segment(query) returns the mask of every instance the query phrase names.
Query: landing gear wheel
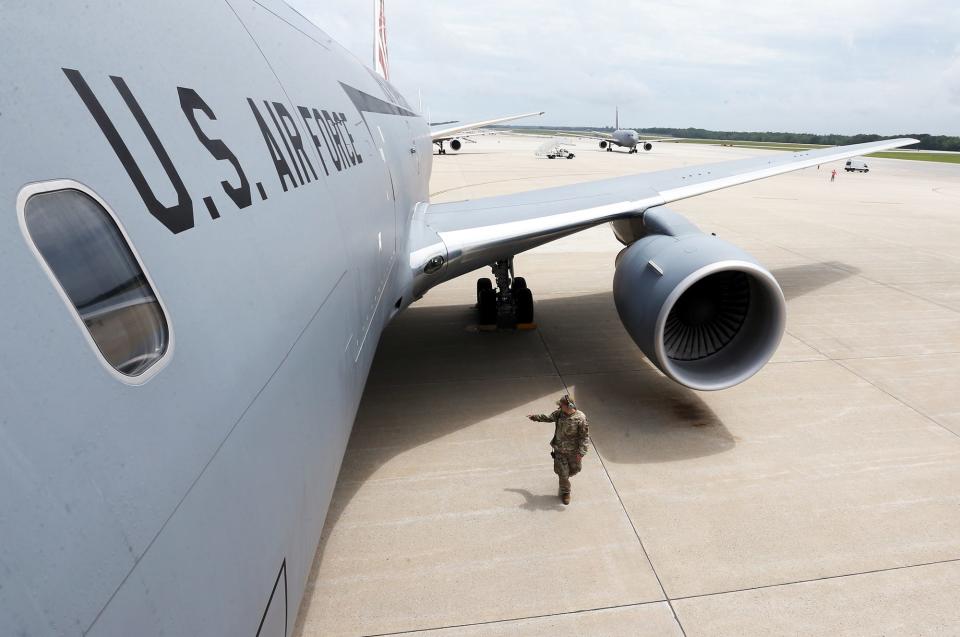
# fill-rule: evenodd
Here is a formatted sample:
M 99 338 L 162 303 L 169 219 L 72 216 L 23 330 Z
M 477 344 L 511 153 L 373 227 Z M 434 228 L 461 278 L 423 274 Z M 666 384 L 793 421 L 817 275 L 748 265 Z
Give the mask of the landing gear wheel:
M 534 308 L 532 292 L 525 286 L 519 289 L 514 288 L 514 297 L 516 317 L 517 324 L 528 324 L 533 323 L 534 313 Z
M 496 292 L 492 289 L 485 289 L 479 292 L 478 297 L 479 323 L 482 325 L 497 325 L 497 303 Z
M 481 295 L 482 291 L 487 290 L 493 290 L 492 281 L 488 278 L 478 278 L 476 284 L 476 295 L 477 303 L 476 307 L 480 308 L 480 303 Z
M 512 282 L 511 289 L 515 292 L 518 290 L 527 288 L 527 284 L 524 277 L 515 277 Z

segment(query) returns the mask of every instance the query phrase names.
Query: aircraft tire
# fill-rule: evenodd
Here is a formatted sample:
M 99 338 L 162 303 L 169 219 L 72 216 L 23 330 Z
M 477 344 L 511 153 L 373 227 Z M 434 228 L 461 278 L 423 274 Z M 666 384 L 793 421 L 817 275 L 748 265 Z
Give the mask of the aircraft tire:
M 533 322 L 534 314 L 534 308 L 532 292 L 528 288 L 524 287 L 514 291 L 514 299 L 516 310 L 516 320 L 518 324 L 528 324 Z
M 496 292 L 491 289 L 484 289 L 479 294 L 478 308 L 479 310 L 479 323 L 482 325 L 495 325 L 497 322 L 497 315 Z
M 480 305 L 481 293 L 485 290 L 492 290 L 492 283 L 491 279 L 487 278 L 478 278 L 476 284 L 476 292 L 477 306 L 479 309 Z
M 526 281 L 524 277 L 515 277 L 512 282 L 511 287 L 514 292 L 515 292 L 521 289 L 526 289 L 527 285 Z

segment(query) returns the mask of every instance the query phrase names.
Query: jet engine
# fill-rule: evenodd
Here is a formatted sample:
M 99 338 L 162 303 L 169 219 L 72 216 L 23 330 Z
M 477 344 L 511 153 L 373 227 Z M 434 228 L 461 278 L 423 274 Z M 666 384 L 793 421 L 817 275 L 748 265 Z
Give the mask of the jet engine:
M 460 140 L 456 139 L 450 139 L 449 144 L 450 148 L 454 151 L 458 151 L 460 150 L 462 146 L 462 142 Z
M 602 149 L 608 148 L 607 147 L 609 142 L 601 140 L 599 143 L 599 147 Z
M 664 374 L 681 384 L 697 390 L 718 390 L 733 386 L 749 378 L 765 365 L 777 348 L 785 328 L 785 300 L 774 276 L 743 250 L 712 235 L 703 234 L 691 223 L 675 213 L 662 209 L 646 211 L 643 225 L 649 233 L 632 243 L 618 255 L 613 287 L 615 304 L 622 322 L 630 335 L 645 354 Z
M 651 142 L 645 142 L 642 147 L 645 151 L 649 151 L 652 150 L 653 146 Z

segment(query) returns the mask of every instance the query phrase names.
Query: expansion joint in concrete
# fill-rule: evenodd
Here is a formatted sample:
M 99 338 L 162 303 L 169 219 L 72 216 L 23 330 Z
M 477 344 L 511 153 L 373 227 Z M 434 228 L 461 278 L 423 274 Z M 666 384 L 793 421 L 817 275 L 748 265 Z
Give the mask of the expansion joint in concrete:
M 400 637 L 404 635 L 420 634 L 438 631 L 484 626 L 556 617 L 579 615 L 588 613 L 623 609 L 663 603 L 664 600 L 655 600 L 653 601 L 589 608 L 570 611 L 566 611 L 485 621 L 451 625 L 447 625 L 396 632 L 367 634 L 363 637 Z
M 607 468 L 599 449 L 593 444 L 594 450 L 605 476 L 618 500 L 623 513 L 630 525 L 647 562 L 656 579 L 664 599 L 668 605 L 676 623 L 684 637 L 686 637 L 686 632 L 677 614 L 670 597 L 666 592 L 659 574 L 654 566 L 637 528 L 625 506 L 622 498 Z M 549 359 L 554 367 L 558 377 L 563 385 L 565 393 L 570 393 L 568 385 L 557 365 L 549 346 L 538 329 L 538 334 Z
M 676 601 L 695 599 L 746 592 L 804 584 L 882 573 L 960 562 L 960 558 L 950 558 L 948 559 L 876 569 L 831 575 L 814 578 L 795 580 L 784 582 L 756 586 L 683 596 L 672 598 Z

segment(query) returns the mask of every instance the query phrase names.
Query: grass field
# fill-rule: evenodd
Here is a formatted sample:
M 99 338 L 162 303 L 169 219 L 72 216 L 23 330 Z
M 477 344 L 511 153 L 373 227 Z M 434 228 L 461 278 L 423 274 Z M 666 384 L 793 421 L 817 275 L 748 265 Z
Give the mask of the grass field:
M 716 140 L 685 138 L 679 138 L 671 141 L 677 143 L 689 143 L 702 144 L 721 145 L 733 147 L 765 149 L 776 150 L 804 150 L 816 148 L 820 148 L 822 146 L 769 142 L 738 141 L 734 140 Z
M 954 154 L 930 152 L 881 152 L 868 155 L 868 157 L 872 157 L 934 162 L 955 163 L 960 164 L 960 154 Z

